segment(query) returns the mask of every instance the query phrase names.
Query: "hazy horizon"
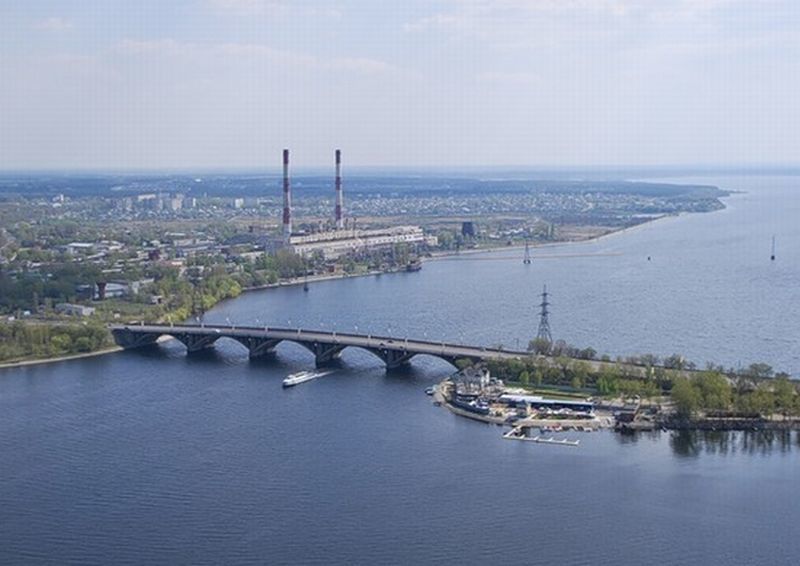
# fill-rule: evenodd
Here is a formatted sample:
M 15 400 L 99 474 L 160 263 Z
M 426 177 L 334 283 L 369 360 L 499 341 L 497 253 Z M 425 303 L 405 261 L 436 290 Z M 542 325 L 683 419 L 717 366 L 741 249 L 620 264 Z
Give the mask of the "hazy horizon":
M 729 165 L 725 166 L 697 164 L 681 165 L 641 165 L 637 166 L 609 165 L 582 166 L 578 165 L 553 166 L 537 165 L 439 165 L 417 166 L 389 165 L 353 165 L 344 167 L 344 177 L 397 176 L 468 177 L 485 174 L 525 175 L 527 179 L 546 180 L 542 175 L 560 176 L 586 174 L 588 179 L 614 178 L 620 179 L 638 175 L 675 176 L 711 176 L 720 174 L 794 176 L 800 175 L 800 164 Z M 230 166 L 181 166 L 156 168 L 140 167 L 125 168 L 115 167 L 37 168 L 0 169 L 0 177 L 12 177 L 16 175 L 108 176 L 229 175 L 249 175 L 279 177 L 283 174 L 281 167 L 275 163 L 266 163 L 262 165 Z M 292 178 L 313 177 L 333 177 L 333 166 L 317 165 L 293 166 L 289 169 Z
M 3 4 L 0 14 L 0 171 L 72 170 L 141 171 L 274 169 L 279 166 L 281 148 L 291 148 L 294 169 L 328 167 L 335 147 L 343 150 L 346 168 L 616 168 L 791 168 L 800 163 L 796 133 L 800 127 L 800 109 L 797 105 L 800 5 L 788 0 L 678 0 L 654 3 L 644 0 L 417 0 L 378 4 L 361 0 L 178 0 L 173 2 L 106 0 L 37 0 Z

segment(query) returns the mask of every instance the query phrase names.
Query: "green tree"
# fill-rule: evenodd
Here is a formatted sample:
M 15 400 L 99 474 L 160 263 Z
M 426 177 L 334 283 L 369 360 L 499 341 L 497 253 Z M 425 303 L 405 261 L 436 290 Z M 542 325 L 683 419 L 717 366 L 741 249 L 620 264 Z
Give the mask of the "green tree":
M 536 338 L 530 341 L 528 346 L 528 350 L 538 355 L 549 355 L 551 348 L 551 343 L 547 340 L 543 338 Z
M 559 382 L 565 383 L 569 381 L 571 377 L 571 359 L 563 355 L 559 355 L 554 361 L 556 365 L 560 371 L 560 377 Z
M 596 383 L 597 390 L 602 395 L 615 395 L 618 391 L 618 385 L 620 373 L 617 366 L 606 362 L 601 368 Z
M 777 408 L 781 411 L 784 417 L 788 414 L 794 412 L 796 405 L 795 399 L 797 395 L 797 392 L 793 384 L 786 377 L 782 377 L 775 380 L 773 384 L 773 391 Z
M 701 404 L 702 408 L 712 410 L 725 410 L 730 407 L 732 400 L 732 388 L 726 377 L 717 371 L 704 371 L 695 380 L 696 387 L 699 388 L 701 396 Z
M 596 387 L 599 394 L 605 396 L 612 395 L 616 394 L 617 390 L 616 380 L 605 375 L 601 375 L 596 382 Z
M 769 378 L 773 372 L 773 368 L 769 365 L 765 363 L 753 363 L 748 367 L 746 371 L 747 375 L 757 379 L 762 379 Z
M 71 351 L 72 347 L 72 338 L 67 334 L 57 334 L 52 337 L 50 342 L 54 350 L 58 353 L 67 353 Z
M 571 368 L 573 376 L 572 381 L 572 387 L 579 389 L 585 387 L 590 371 L 590 365 L 584 361 L 577 360 L 572 363 L 572 368 Z
M 775 410 L 775 395 L 764 386 L 760 386 L 749 395 L 749 403 L 751 411 L 758 413 L 763 416 L 771 416 Z
M 525 368 L 525 365 L 523 361 L 518 359 L 510 359 L 507 363 L 507 371 L 510 378 L 514 380 L 519 380 L 519 377 Z
M 699 389 L 688 379 L 682 377 L 675 380 L 671 392 L 671 397 L 678 414 L 684 417 L 689 417 L 698 410 L 700 409 L 702 401 L 702 395 Z

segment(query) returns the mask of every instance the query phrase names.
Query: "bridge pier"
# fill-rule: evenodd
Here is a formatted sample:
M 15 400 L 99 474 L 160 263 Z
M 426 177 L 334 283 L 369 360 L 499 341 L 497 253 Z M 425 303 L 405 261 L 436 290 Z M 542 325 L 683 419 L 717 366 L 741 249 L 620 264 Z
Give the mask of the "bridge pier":
M 154 344 L 161 334 L 156 333 L 148 333 L 134 332 L 130 330 L 122 328 L 116 328 L 112 330 L 112 335 L 117 345 L 118 345 L 126 349 L 133 349 Z
M 336 360 L 340 357 L 342 351 L 345 347 L 345 345 L 337 344 L 328 344 L 316 342 L 309 343 L 303 342 L 301 344 L 312 352 L 315 356 L 315 362 L 317 367 L 325 366 Z
M 198 352 L 213 345 L 220 336 L 215 334 L 203 334 L 181 333 L 177 333 L 172 335 L 185 345 L 189 354 Z
M 236 339 L 248 349 L 250 358 L 252 359 L 257 358 L 274 353 L 274 349 L 282 340 L 271 339 L 256 337 L 236 337 Z
M 387 370 L 397 369 L 410 363 L 411 358 L 415 356 L 417 352 L 409 352 L 405 350 L 379 349 L 376 352 L 381 359 L 385 362 Z

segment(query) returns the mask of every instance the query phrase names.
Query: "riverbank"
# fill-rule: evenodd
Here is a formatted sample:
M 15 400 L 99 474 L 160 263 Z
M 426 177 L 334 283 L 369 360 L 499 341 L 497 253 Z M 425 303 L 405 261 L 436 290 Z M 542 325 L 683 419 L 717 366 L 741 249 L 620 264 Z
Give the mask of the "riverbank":
M 101 356 L 119 352 L 125 349 L 120 346 L 115 345 L 89 352 L 46 358 L 22 360 L 0 363 L 0 370 L 57 363 L 89 358 Z M 162 336 L 157 341 L 159 343 L 172 340 L 172 337 L 166 336 Z
M 536 250 L 575 244 L 582 244 L 600 241 L 615 236 L 630 233 L 654 224 L 658 221 L 670 218 L 678 218 L 685 213 L 678 214 L 665 214 L 654 216 L 634 225 L 618 228 L 610 228 L 606 231 L 586 238 L 576 239 L 570 239 L 534 244 L 530 244 L 531 250 Z M 509 250 L 524 250 L 525 243 L 517 243 L 510 245 L 499 244 L 482 248 L 473 248 L 462 250 L 452 250 L 433 252 L 427 260 L 431 260 L 462 255 L 468 255 L 484 253 L 494 253 Z
M 122 351 L 124 349 L 119 346 L 110 346 L 108 347 L 90 352 L 47 358 L 14 361 L 10 362 L 4 362 L 0 363 L 0 369 L 5 369 L 39 365 L 70 361 L 94 357 Z
M 295 286 L 325 281 L 354 278 L 358 277 L 379 276 L 384 274 L 405 273 L 406 271 L 400 268 L 391 270 L 369 270 L 365 272 L 351 273 L 337 273 L 316 275 L 307 277 L 299 277 L 291 278 L 273 283 L 257 286 L 247 287 L 242 289 L 242 293 L 246 293 L 278 288 Z
M 406 273 L 405 269 L 401 267 L 390 270 L 371 270 L 353 273 L 337 273 L 323 274 L 306 277 L 297 277 L 265 285 L 249 287 L 242 289 L 242 293 L 246 293 L 276 288 L 293 286 L 357 277 L 378 276 L 395 273 Z M 49 358 L 27 359 L 0 363 L 0 369 L 81 359 L 86 357 L 103 355 L 120 351 L 115 346 L 90 352 Z M 486 248 L 456 251 L 449 251 L 437 252 L 426 258 L 421 258 L 424 262 L 440 260 L 470 254 L 488 254 L 501 252 L 507 250 L 520 250 L 525 248 L 523 244 L 512 246 L 504 246 L 500 245 Z M 650 219 L 637 225 L 608 231 L 586 239 L 551 242 L 535 246 L 537 250 L 545 249 L 551 247 L 595 241 L 616 234 L 625 233 L 669 216 L 665 215 Z
M 292 278 L 264 285 L 249 287 L 242 289 L 242 293 L 285 287 L 303 285 L 307 283 L 362 277 L 379 276 L 384 274 L 403 273 L 407 272 L 402 268 L 387 270 L 371 270 L 355 273 L 335 273 Z M 636 225 L 614 229 L 583 239 L 572 239 L 543 243 L 531 246 L 531 250 L 537 250 L 576 244 L 594 242 L 615 235 L 631 232 L 644 226 L 652 224 L 659 220 L 678 217 L 679 215 L 668 215 L 664 214 L 647 220 Z M 456 250 L 449 250 L 432 252 L 429 257 L 420 257 L 422 263 L 466 255 L 489 254 L 513 250 L 524 250 L 525 244 L 504 245 L 499 243 L 493 246 Z

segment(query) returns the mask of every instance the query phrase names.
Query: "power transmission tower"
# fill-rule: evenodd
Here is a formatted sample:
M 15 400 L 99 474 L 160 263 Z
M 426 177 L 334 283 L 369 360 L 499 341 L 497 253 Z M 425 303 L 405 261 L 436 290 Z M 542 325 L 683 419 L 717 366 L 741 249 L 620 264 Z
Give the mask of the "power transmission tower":
M 526 239 L 525 243 L 524 256 L 523 263 L 526 265 L 531 264 L 532 260 L 531 256 L 530 247 L 529 241 Z
M 540 319 L 537 336 L 537 340 L 546 341 L 548 344 L 552 344 L 552 337 L 548 318 L 549 312 L 548 308 L 550 304 L 548 300 L 548 293 L 545 284 L 542 294 L 541 293 L 542 301 L 540 305 Z

